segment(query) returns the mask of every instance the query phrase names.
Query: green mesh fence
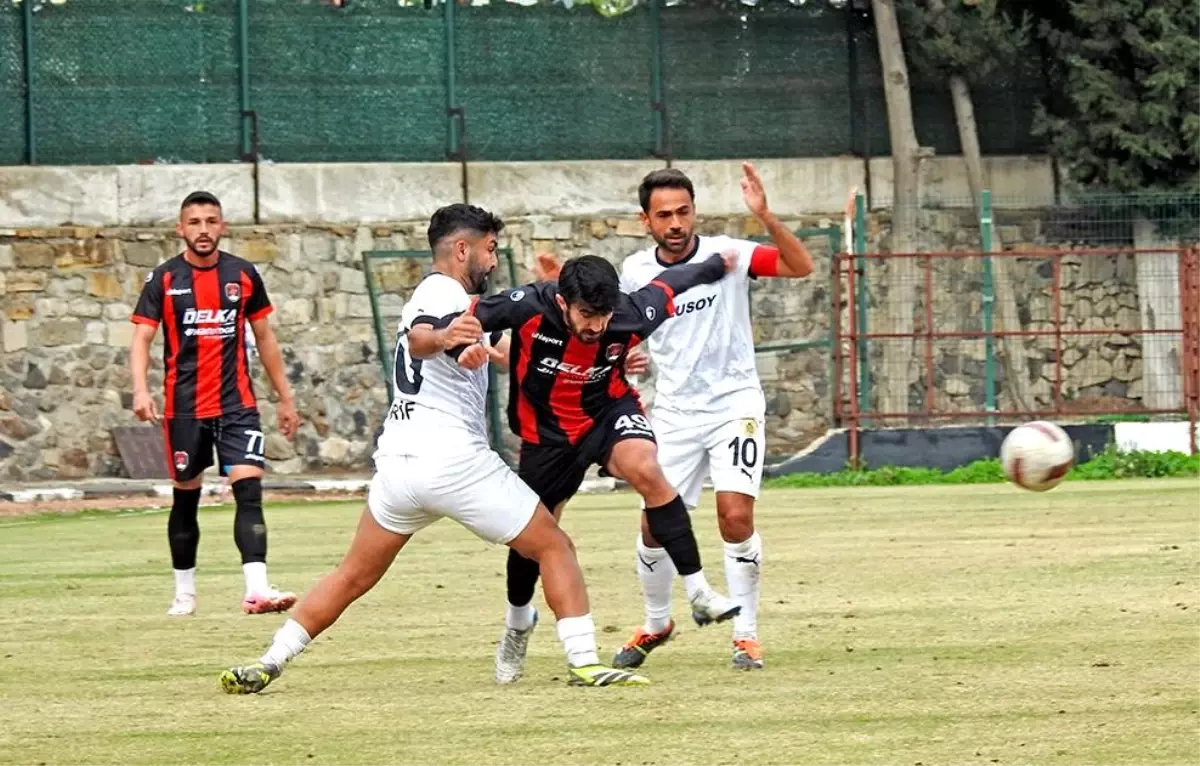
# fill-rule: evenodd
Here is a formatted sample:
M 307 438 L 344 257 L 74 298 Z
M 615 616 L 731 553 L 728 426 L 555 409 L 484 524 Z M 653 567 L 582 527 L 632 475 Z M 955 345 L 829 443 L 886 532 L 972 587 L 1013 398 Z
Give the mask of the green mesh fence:
M 355 0 L 341 11 L 317 3 L 292 0 L 253 0 L 249 4 L 249 64 L 252 108 L 259 113 L 262 155 L 277 161 L 437 161 L 445 159 L 446 69 L 441 9 L 405 8 L 384 0 Z
M 844 14 L 823 6 L 810 9 L 771 4 L 754 10 L 738 5 L 706 6 L 688 4 L 663 11 L 664 64 L 673 149 L 682 157 L 711 158 L 727 156 L 825 156 L 851 152 L 849 63 Z
M 458 9 L 456 61 L 460 102 L 466 113 L 466 146 L 469 157 L 490 160 L 608 159 L 648 156 L 652 144 L 652 124 L 649 103 L 651 39 L 645 11 L 605 20 L 589 9 L 571 11 L 554 6 L 526 8 L 498 5 Z
M 238 107 L 235 3 L 231 0 L 205 0 L 202 12 L 176 0 L 92 0 L 60 6 L 44 6 L 35 14 L 34 103 L 38 155 L 42 162 L 69 164 L 112 164 L 151 161 L 231 161 L 238 155 Z
M 461 146 L 453 140 L 448 107 L 462 107 L 464 156 L 473 160 L 528 160 L 642 158 L 664 149 L 677 158 L 886 155 L 889 150 L 880 67 L 871 22 L 860 13 L 813 2 L 800 7 L 773 1 L 753 8 L 730 2 L 691 2 L 656 13 L 645 5 L 616 18 L 604 18 L 588 7 L 514 5 L 403 7 L 394 0 L 354 0 L 343 10 L 316 0 L 74 0 L 58 5 L 34 3 L 32 67 L 27 72 L 22 6 L 0 1 L 0 163 L 26 162 L 26 83 L 32 87 L 32 126 L 39 164 L 233 161 L 243 154 L 243 100 L 259 117 L 261 153 L 274 161 L 439 161 Z M 1041 86 L 1038 59 L 1032 55 L 1021 70 L 973 92 L 982 148 L 989 154 L 1026 153 L 1040 149 L 1028 130 Z M 959 151 L 952 110 L 945 84 L 914 81 L 912 93 L 919 140 L 943 154 Z M 663 94 L 666 130 L 660 139 L 654 103 Z M 242 7 L 248 35 L 242 56 Z
M 0 164 L 11 165 L 19 164 L 25 161 L 25 136 L 24 59 L 22 11 L 8 3 L 0 3 Z

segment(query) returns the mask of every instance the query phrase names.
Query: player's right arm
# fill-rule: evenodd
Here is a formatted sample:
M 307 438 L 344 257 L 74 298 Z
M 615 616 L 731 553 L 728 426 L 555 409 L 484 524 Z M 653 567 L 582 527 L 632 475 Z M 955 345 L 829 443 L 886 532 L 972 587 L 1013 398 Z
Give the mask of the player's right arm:
M 430 358 L 439 353 L 451 352 L 455 347 L 472 345 L 479 342 L 483 334 L 479 319 L 469 314 L 455 314 L 434 321 L 428 317 L 419 317 L 414 320 L 412 328 L 408 332 L 408 342 L 411 355 L 416 358 Z
M 139 420 L 157 423 L 160 419 L 157 407 L 148 387 L 148 371 L 151 347 L 159 324 L 162 320 L 163 290 L 163 274 L 155 269 L 148 276 L 131 317 L 135 325 L 130 352 L 130 367 L 133 386 L 133 411 Z

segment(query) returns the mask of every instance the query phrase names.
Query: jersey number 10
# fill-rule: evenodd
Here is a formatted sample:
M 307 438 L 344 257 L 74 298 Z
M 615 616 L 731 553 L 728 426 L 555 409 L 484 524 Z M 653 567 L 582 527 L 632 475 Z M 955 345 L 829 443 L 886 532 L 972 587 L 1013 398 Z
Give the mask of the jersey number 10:
M 751 468 L 755 467 L 758 459 L 758 443 L 752 438 L 734 437 L 727 445 L 731 451 L 733 466 Z

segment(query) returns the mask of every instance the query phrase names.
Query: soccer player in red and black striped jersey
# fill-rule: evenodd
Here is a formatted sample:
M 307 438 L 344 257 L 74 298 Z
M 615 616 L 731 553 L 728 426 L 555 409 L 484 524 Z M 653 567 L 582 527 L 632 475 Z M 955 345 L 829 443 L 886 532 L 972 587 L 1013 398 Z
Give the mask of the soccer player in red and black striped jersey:
M 518 474 L 557 516 L 580 487 L 588 468 L 595 463 L 628 482 L 646 501 L 648 521 L 684 579 L 695 621 L 700 625 L 732 619 L 739 608 L 707 583 L 687 510 L 677 491 L 667 482 L 658 463 L 654 435 L 637 396 L 624 377 L 624 357 L 674 313 L 674 296 L 696 286 L 721 280 L 734 260 L 723 256 L 663 273 L 663 278 L 627 295 L 620 291 L 617 270 L 602 257 L 582 256 L 565 263 L 556 283 L 539 282 L 477 300 L 471 309 L 486 333 L 511 329 L 509 422 L 512 430 L 522 438 Z M 537 563 L 510 550 L 507 568 L 508 607 L 505 631 L 496 654 L 496 681 L 509 684 L 521 677 L 528 640 L 537 618 L 531 602 L 539 572 Z
M 207 192 L 194 192 L 184 199 L 175 232 L 185 241 L 186 251 L 155 268 L 147 277 L 131 319 L 136 324 L 130 358 L 134 390 L 133 409 L 140 421 L 160 422 L 159 411 L 146 383 L 150 349 L 159 325 L 163 324 L 165 366 L 163 424 L 168 465 L 174 484 L 173 504 L 168 522 L 168 536 L 175 578 L 175 598 L 168 615 L 192 615 L 196 608 L 195 565 L 200 532 L 197 517 L 204 469 L 212 465 L 215 449 L 220 475 L 229 477 L 236 503 L 234 538 L 242 558 L 246 587 L 243 610 L 249 613 L 285 611 L 295 603 L 295 595 L 277 591 L 268 582 L 266 564 L 267 532 L 261 503 L 265 439 L 248 368 L 246 322 L 255 336 L 261 362 L 280 398 L 277 409 L 280 432 L 291 439 L 299 423 L 278 343 L 267 318 L 272 309 L 262 279 L 252 264 L 217 248 L 226 227 L 218 199 Z

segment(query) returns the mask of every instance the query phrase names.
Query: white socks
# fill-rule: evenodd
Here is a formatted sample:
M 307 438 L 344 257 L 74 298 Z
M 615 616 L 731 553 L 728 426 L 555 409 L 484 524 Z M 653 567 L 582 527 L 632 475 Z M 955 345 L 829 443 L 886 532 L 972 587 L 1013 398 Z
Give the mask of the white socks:
M 175 585 L 175 596 L 189 595 L 194 597 L 196 595 L 195 576 L 196 569 L 194 568 L 183 570 L 173 569 Z
M 592 617 L 589 613 L 583 616 L 563 618 L 557 621 L 557 633 L 566 653 L 569 665 L 573 667 L 580 667 L 599 664 L 599 660 L 595 638 L 595 625 Z
M 536 611 L 531 603 L 521 606 L 515 606 L 511 604 L 507 604 L 506 623 L 506 627 L 510 629 L 523 631 L 528 629 L 534 625 Z
M 276 633 L 272 645 L 260 659 L 262 663 L 282 666 L 302 652 L 312 639 L 304 628 L 293 619 L 288 619 Z
M 246 591 L 246 596 L 267 594 L 270 590 L 266 564 L 261 562 L 243 563 L 243 569 Z M 196 592 L 195 578 L 196 568 L 184 570 L 173 570 L 174 575 L 176 596 L 185 594 L 195 596 Z
M 637 569 L 644 596 L 646 620 L 642 628 L 649 633 L 660 633 L 668 628 L 671 611 L 671 592 L 676 570 L 664 548 L 647 548 L 639 532 L 636 543 Z
M 246 596 L 257 595 L 262 595 L 269 592 L 270 588 L 267 576 L 267 568 L 266 563 L 260 562 L 252 562 L 243 564 L 243 569 L 246 587 Z
M 724 543 L 725 569 L 730 598 L 741 607 L 740 613 L 733 618 L 734 639 L 757 637 L 757 612 L 759 601 L 760 570 L 763 552 L 761 538 L 756 531 L 751 537 L 740 543 Z

